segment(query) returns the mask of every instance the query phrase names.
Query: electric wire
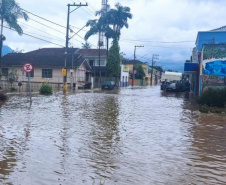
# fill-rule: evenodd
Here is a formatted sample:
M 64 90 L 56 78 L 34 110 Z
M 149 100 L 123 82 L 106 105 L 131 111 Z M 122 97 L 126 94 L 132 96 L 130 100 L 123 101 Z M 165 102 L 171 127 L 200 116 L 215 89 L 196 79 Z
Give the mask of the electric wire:
M 31 35 L 24 32 L 23 31 L 23 35 L 25 35 L 39 40 L 44 41 L 48 43 L 49 43 L 59 46 L 63 47 L 65 46 L 49 41 L 48 41 L 44 39 Z M 17 32 L 17 31 L 11 28 L 4 26 L 3 27 L 5 28 L 12 31 Z

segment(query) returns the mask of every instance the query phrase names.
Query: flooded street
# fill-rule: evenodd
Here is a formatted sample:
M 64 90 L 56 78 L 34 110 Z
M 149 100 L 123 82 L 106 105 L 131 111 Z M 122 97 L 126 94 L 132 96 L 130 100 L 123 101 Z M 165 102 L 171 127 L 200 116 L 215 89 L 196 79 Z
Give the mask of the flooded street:
M 207 185 L 226 184 L 226 114 L 200 114 L 192 96 L 187 94 L 177 94 L 160 92 L 160 86 L 136 89 L 122 89 L 118 92 L 96 92 L 72 93 L 65 96 L 60 92 L 50 96 L 34 96 L 31 108 L 29 104 L 29 97 L 23 96 L 13 96 L 0 107 L 0 184 L 14 185 L 66 185 L 83 184 L 112 185 L 117 184 L 121 185 L 180 184 L 203 184 Z

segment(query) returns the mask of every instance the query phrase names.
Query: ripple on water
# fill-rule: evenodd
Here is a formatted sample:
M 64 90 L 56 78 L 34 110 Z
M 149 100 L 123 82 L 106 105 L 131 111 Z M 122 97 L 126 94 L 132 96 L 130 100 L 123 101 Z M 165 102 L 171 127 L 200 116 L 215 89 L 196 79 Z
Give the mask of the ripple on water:
M 57 93 L 51 96 L 35 96 L 30 108 L 29 98 L 22 96 L 12 96 L 0 109 L 0 183 L 29 185 L 34 184 L 134 184 L 226 184 L 226 178 L 226 143 L 225 139 L 226 131 L 226 117 L 218 114 L 200 114 L 192 96 L 185 94 L 161 93 L 158 86 L 150 88 L 123 89 L 118 92 L 72 93 L 65 96 L 61 93 Z

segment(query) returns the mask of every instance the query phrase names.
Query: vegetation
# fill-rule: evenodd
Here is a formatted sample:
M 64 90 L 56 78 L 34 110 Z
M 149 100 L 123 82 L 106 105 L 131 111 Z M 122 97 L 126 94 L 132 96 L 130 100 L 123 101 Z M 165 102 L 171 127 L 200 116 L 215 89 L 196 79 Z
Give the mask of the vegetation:
M 137 70 L 137 74 L 135 74 L 135 78 L 138 79 L 142 79 L 142 81 L 145 76 L 145 73 L 141 64 L 139 64 L 135 66 L 135 70 Z
M 226 101 L 226 88 L 208 88 L 207 90 L 202 93 L 198 100 L 198 103 L 201 105 L 205 105 L 209 107 L 225 107 Z
M 43 83 L 39 90 L 40 94 L 44 95 L 48 95 L 52 94 L 52 87 L 47 83 Z
M 161 72 L 164 72 L 163 68 L 161 67 L 163 66 L 153 66 L 153 68 Z
M 5 101 L 7 98 L 6 94 L 4 92 L 0 92 L 0 101 Z
M 100 17 L 99 19 L 89 20 L 86 25 L 88 27 L 90 27 L 90 30 L 86 33 L 85 38 L 87 41 L 90 36 L 102 33 L 104 33 L 105 37 L 106 37 L 107 41 L 111 38 L 113 38 L 113 40 L 119 40 L 121 33 L 121 29 L 125 27 L 127 28 L 129 27 L 128 23 L 128 19 L 132 19 L 132 15 L 130 12 L 130 8 L 128 7 L 122 7 L 118 2 L 115 6 L 115 9 L 110 9 L 108 12 L 100 11 L 95 14 L 100 15 Z M 103 43 L 99 43 L 99 46 L 102 46 Z M 108 48 L 108 41 L 107 43 L 107 50 Z
M 205 45 L 203 55 L 203 60 L 211 59 L 214 58 L 218 59 L 221 58 L 225 58 L 226 56 L 226 46 L 222 44 L 223 45 Z
M 27 21 L 28 20 L 28 16 L 20 7 L 15 1 L 16 0 L 1 0 L 0 3 L 0 14 L 1 26 L 1 30 L 3 30 L 4 22 L 11 28 L 12 28 L 20 35 L 24 34 L 23 33 L 23 31 L 19 24 L 17 20 L 20 18 L 22 18 Z M 2 41 L 5 40 L 5 36 L 4 38 L 2 31 L 0 37 L 0 53 L 1 55 L 2 47 Z
M 109 51 L 108 61 L 106 66 L 107 70 L 107 72 L 108 76 L 113 77 L 118 77 L 116 78 L 120 77 L 121 70 L 120 69 L 120 56 L 119 52 L 120 48 L 119 49 L 118 41 L 116 40 L 114 40 L 112 45 Z
M 7 81 L 11 84 L 11 90 L 13 87 L 12 88 L 13 84 L 13 83 L 17 81 L 19 77 L 18 72 L 17 74 L 17 70 L 13 69 L 9 72 L 9 73 L 7 77 L 6 76 Z
M 91 45 L 86 41 L 85 43 L 82 43 L 82 48 L 85 49 L 91 49 Z

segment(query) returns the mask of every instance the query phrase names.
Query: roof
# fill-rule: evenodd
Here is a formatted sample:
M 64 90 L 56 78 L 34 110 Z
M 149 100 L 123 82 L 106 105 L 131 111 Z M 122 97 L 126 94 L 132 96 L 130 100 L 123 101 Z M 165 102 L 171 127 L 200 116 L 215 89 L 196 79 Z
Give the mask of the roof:
M 103 57 L 107 57 L 107 50 L 105 49 L 99 49 L 101 50 L 97 49 L 79 49 L 75 52 L 78 54 L 82 54 L 84 58 L 85 57 L 98 57 L 99 55 L 99 50 L 100 52 L 100 56 Z
M 58 54 L 65 54 L 65 48 L 42 48 L 40 49 L 28 52 L 25 54 L 38 55 L 50 55 L 55 54 L 53 55 Z M 76 53 L 75 52 L 79 49 L 77 48 L 68 48 L 68 54 Z
M 45 49 L 41 49 L 26 53 L 12 53 L 5 55 L 2 59 L 2 67 L 19 66 L 19 67 L 23 65 L 23 64 L 27 62 L 33 64 L 34 67 L 60 67 L 60 68 L 64 67 L 65 59 L 64 48 L 43 48 Z M 78 67 L 86 60 L 79 54 L 74 54 L 74 57 L 72 53 L 78 49 L 72 48 L 70 48 L 68 53 L 69 53 L 67 57 L 67 66 L 70 67 L 72 66 L 72 55 L 74 59 L 73 67 Z
M 135 65 L 140 64 L 147 64 L 138 60 L 124 60 L 123 59 L 122 64 L 126 65 L 133 64 Z
M 211 30 L 209 31 L 212 32 L 214 31 L 215 33 L 216 31 L 220 32 L 221 31 L 226 32 L 226 26 L 222 26 L 222 27 Z

